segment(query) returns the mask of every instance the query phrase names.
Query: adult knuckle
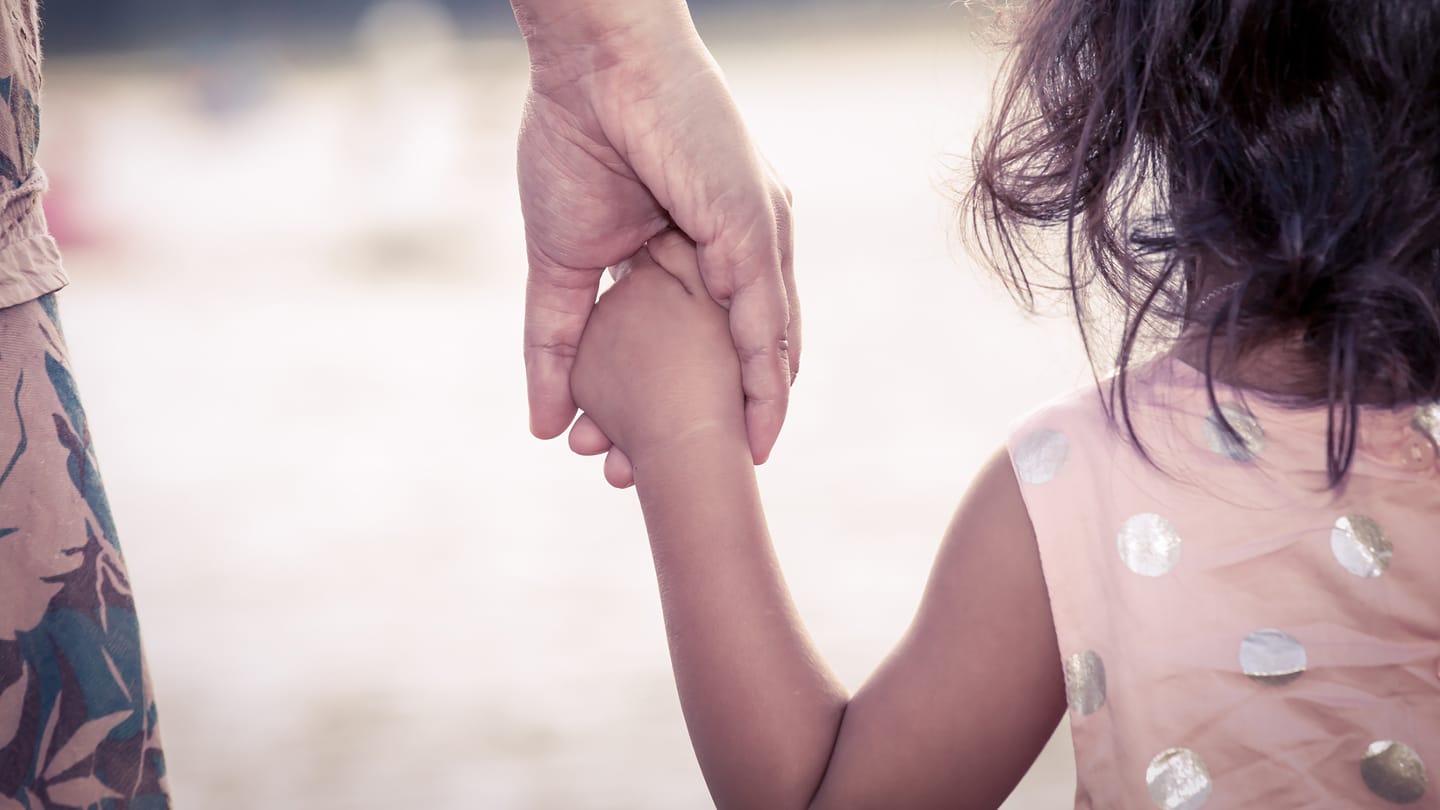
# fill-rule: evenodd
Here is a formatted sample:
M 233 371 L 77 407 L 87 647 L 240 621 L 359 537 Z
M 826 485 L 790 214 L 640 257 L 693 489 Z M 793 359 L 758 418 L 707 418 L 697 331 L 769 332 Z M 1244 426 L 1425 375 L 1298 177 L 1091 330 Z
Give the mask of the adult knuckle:
M 563 359 L 574 359 L 578 352 L 577 346 L 570 342 L 551 338 L 534 338 L 526 341 L 525 347 L 528 352 L 547 355 Z
M 772 341 L 764 344 L 737 346 L 736 351 L 741 362 L 747 366 L 757 365 L 766 369 L 774 364 L 775 359 L 784 355 L 784 351 L 779 341 Z
M 763 217 L 753 217 L 735 227 L 721 252 L 723 260 L 736 267 L 745 267 L 762 260 L 767 263 L 778 263 L 777 236 L 773 212 Z M 743 281 L 739 286 L 746 286 Z

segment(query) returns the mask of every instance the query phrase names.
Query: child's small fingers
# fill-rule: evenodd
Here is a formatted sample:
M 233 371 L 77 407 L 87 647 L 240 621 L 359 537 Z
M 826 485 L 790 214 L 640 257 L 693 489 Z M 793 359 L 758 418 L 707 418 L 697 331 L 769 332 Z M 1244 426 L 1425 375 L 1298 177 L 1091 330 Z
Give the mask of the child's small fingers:
M 573 452 L 583 456 L 594 456 L 605 452 L 611 448 L 611 442 L 595 422 L 588 415 L 582 413 L 571 428 L 569 435 L 569 445 Z
M 619 489 L 625 489 L 634 485 L 634 479 L 633 468 L 627 456 L 618 448 L 612 447 L 606 457 L 604 468 L 604 474 L 608 483 Z
M 671 275 L 681 281 L 692 294 L 704 293 L 706 289 L 702 279 L 695 245 L 685 234 L 671 229 L 651 238 L 647 245 L 647 251 L 654 262 Z

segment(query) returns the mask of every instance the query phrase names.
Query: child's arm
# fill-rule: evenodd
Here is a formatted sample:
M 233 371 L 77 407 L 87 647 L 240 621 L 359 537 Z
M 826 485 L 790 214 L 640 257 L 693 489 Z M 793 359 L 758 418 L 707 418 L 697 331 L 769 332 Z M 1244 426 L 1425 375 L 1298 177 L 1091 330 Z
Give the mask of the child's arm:
M 724 313 L 700 290 L 692 248 L 677 236 L 653 240 L 650 250 L 669 273 L 640 255 L 633 271 L 598 304 L 581 345 L 573 383 L 577 400 L 635 464 L 636 481 L 652 544 L 677 684 L 696 753 L 718 806 L 725 808 L 882 807 L 998 807 L 1051 734 L 1064 708 L 1063 679 L 1035 544 L 1013 474 L 1003 454 L 991 462 L 967 496 L 950 528 L 916 620 L 890 660 L 849 700 L 809 642 L 791 604 L 771 547 L 746 442 L 737 361 L 730 347 Z

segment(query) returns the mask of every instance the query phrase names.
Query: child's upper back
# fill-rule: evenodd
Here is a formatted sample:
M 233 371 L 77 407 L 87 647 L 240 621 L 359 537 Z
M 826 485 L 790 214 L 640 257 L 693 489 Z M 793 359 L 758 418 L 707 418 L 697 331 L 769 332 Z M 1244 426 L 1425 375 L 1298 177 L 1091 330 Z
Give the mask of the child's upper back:
M 1100 394 L 1093 387 L 1033 415 L 1015 435 L 1010 449 L 1038 542 L 1065 671 L 1079 778 L 1077 808 L 1191 808 L 1440 806 L 1440 788 L 1426 788 L 1440 760 L 1440 406 L 1363 412 L 1356 458 L 1343 485 L 1327 489 L 1325 410 L 1295 410 L 1217 386 L 1217 398 L 1242 440 L 1237 442 L 1213 417 L 1201 374 L 1168 359 L 1132 372 L 1132 419 L 1152 466 L 1107 416 Z

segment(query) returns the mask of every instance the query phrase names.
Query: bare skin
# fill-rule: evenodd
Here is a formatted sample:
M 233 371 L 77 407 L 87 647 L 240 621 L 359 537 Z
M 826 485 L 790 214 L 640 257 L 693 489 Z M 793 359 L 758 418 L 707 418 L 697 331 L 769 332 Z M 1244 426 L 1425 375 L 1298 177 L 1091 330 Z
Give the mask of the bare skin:
M 1036 541 L 1006 453 L 994 455 L 964 497 L 942 543 L 919 610 L 907 634 L 866 684 L 852 696 L 834 678 L 809 640 L 791 601 L 772 548 L 747 445 L 739 362 L 727 338 L 726 313 L 705 294 L 694 249 L 682 236 L 667 234 L 655 239 L 596 308 L 580 345 L 573 376 L 574 397 L 631 461 L 656 565 L 675 678 L 695 751 L 716 804 L 722 808 L 996 808 L 1003 802 L 1055 729 L 1065 707 L 1062 671 Z
M 800 317 L 793 272 L 789 192 L 754 148 L 721 74 L 694 29 L 684 0 L 513 0 L 512 5 L 530 51 L 532 72 L 518 147 L 518 174 L 529 264 L 525 327 L 525 351 L 532 433 L 545 439 L 560 435 L 577 413 L 569 382 L 574 355 L 605 269 L 634 254 L 651 236 L 677 226 L 697 242 L 704 290 L 727 310 L 731 344 L 740 357 L 747 435 L 753 461 L 764 462 L 778 437 L 800 355 Z M 630 462 L 594 422 L 582 416 L 572 430 L 571 447 L 585 454 L 609 453 L 606 477 L 619 487 L 631 483 Z

